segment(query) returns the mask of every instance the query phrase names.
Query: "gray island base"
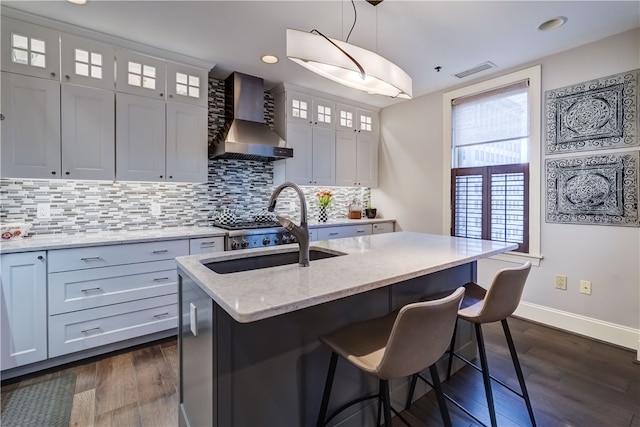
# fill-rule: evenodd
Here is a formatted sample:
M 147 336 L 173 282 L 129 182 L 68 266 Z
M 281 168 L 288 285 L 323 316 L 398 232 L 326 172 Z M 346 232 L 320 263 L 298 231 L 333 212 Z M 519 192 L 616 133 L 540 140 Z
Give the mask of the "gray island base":
M 204 264 L 296 250 L 295 245 L 178 258 L 180 309 L 179 339 L 180 355 L 180 426 L 315 426 L 330 355 L 330 351 L 320 344 L 318 337 L 353 322 L 382 316 L 410 302 L 450 290 L 476 279 L 476 260 L 514 249 L 515 245 L 494 242 L 406 232 L 394 233 L 317 242 L 311 248 L 344 255 L 312 261 L 310 267 L 300 267 L 296 264 L 218 275 Z M 377 381 L 342 361 L 338 365 L 329 411 L 354 398 L 376 390 Z M 342 412 L 332 423 L 345 426 L 375 425 L 377 405 L 371 401 Z M 470 358 L 475 354 L 474 340 L 469 325 L 462 325 L 456 347 Z M 392 401 L 395 407 L 403 408 L 407 393 L 408 379 L 391 381 Z M 424 388 L 414 394 L 417 399 L 428 390 Z

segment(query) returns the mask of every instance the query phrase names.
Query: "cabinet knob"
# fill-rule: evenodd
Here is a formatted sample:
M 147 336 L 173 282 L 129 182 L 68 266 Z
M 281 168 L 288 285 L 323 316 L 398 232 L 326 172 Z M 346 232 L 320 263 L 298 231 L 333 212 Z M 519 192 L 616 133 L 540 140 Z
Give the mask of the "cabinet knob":
M 5 115 L 1 113 L 0 114 L 0 121 L 4 120 L 5 119 Z
M 68 80 L 70 79 L 70 76 L 69 75 L 65 75 L 65 79 Z
M 173 98 L 173 95 L 171 94 L 170 93 L 169 98 Z
M 41 255 L 40 255 L 36 258 L 39 260 L 44 260 L 44 257 Z
M 51 173 L 52 175 L 56 175 L 56 171 L 52 171 Z
M 162 97 L 165 95 L 162 93 L 160 93 L 159 96 Z
M 50 73 L 51 77 L 55 77 L 56 75 L 56 73 L 54 72 L 52 72 Z
M 172 177 L 170 174 L 169 179 L 173 179 L 173 175 Z
M 65 175 L 69 176 L 67 175 L 70 175 L 70 173 L 71 172 L 67 171 L 66 170 Z

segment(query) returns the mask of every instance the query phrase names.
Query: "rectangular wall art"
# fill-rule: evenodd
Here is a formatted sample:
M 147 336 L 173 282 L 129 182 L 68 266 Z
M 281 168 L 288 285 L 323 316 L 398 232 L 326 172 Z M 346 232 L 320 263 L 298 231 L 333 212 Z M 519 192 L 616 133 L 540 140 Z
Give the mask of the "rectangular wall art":
M 546 159 L 546 172 L 547 222 L 631 226 L 639 226 L 638 207 L 639 192 L 638 173 L 639 152 L 619 152 L 598 155 L 553 159 Z
M 640 69 L 618 74 L 552 90 L 545 91 L 546 115 L 546 154 L 552 154 L 568 152 L 631 147 L 639 145 L 638 132 L 639 127 L 638 100 L 638 80 Z

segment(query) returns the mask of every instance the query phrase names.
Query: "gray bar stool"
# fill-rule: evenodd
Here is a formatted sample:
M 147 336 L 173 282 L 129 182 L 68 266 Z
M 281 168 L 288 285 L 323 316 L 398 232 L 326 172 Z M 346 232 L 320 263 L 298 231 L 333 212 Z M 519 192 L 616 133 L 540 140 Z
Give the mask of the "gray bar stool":
M 332 352 L 320 410 L 316 426 L 324 426 L 339 413 L 354 404 L 373 398 L 378 398 L 378 425 L 380 420 L 380 402 L 383 406 L 385 426 L 391 426 L 391 411 L 398 414 L 390 405 L 388 380 L 411 375 L 429 367 L 444 424 L 451 427 L 451 422 L 446 406 L 435 364 L 440 357 L 447 351 L 455 326 L 457 313 L 464 294 L 464 290 L 461 286 L 448 296 L 437 300 L 409 304 L 386 316 L 349 325 L 327 336 L 321 337 L 321 341 L 331 348 Z M 379 377 L 379 389 L 377 394 L 355 399 L 343 405 L 327 418 L 327 409 L 339 355 L 352 364 L 363 371 Z
M 472 282 L 465 285 L 465 295 L 458 313 L 458 318 L 474 323 L 477 340 L 481 368 L 454 352 L 454 348 L 457 326 L 454 331 L 450 346 L 447 379 L 451 376 L 452 360 L 454 356 L 482 372 L 483 380 L 488 406 L 491 424 L 493 427 L 497 426 L 496 416 L 491 385 L 491 378 L 512 392 L 524 399 L 528 411 L 532 426 L 536 426 L 534 415 L 517 354 L 507 322 L 507 317 L 513 314 L 520 301 L 525 283 L 531 268 L 531 263 L 527 261 L 520 267 L 503 269 L 497 272 L 493 280 L 491 287 L 487 290 Z M 521 393 L 489 374 L 489 372 L 481 324 L 497 322 L 501 322 L 512 360 L 521 389 Z M 449 396 L 444 396 L 477 421 L 484 425 L 481 421 Z M 407 403 L 407 410 L 410 405 L 412 392 L 418 377 L 417 375 L 412 378 L 410 390 L 410 396 Z

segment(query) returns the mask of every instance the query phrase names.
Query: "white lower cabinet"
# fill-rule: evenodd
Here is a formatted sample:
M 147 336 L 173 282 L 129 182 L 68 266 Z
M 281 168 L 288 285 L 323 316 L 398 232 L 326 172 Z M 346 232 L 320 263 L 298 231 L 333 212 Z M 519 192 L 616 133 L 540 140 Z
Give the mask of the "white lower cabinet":
M 379 222 L 381 223 L 377 223 L 373 224 L 372 229 L 372 234 L 378 234 L 389 233 L 394 232 L 394 222 Z
M 178 240 L 54 250 L 49 251 L 48 297 L 49 313 L 48 324 L 49 358 L 146 335 L 177 327 L 177 275 L 175 257 L 189 254 L 190 241 Z
M 76 311 L 49 317 L 49 357 L 54 357 L 66 354 L 141 336 L 177 327 L 178 310 L 177 305 L 177 295 L 174 294 L 106 306 L 93 309 Z
M 225 251 L 224 244 L 225 237 L 211 237 L 209 238 L 202 238 L 190 239 L 189 248 L 189 252 L 191 255 Z
M 4 370 L 47 359 L 47 319 L 46 274 L 46 251 L 6 254 L 0 256 L 0 274 L 1 300 L 0 313 L 1 319 L 0 368 Z
M 342 238 L 364 236 L 372 234 L 372 224 L 363 224 L 361 225 L 356 225 L 338 226 L 318 228 L 317 231 L 318 240 L 326 240 Z

